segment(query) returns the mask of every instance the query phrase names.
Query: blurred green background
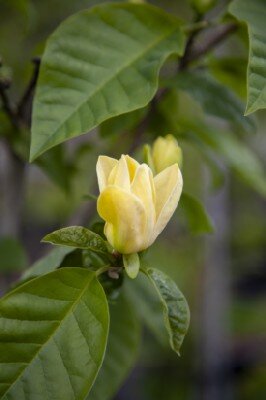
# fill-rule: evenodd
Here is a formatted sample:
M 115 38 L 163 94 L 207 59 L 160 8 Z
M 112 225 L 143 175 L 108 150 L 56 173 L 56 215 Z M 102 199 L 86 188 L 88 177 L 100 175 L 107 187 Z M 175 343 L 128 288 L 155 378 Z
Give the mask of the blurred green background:
M 266 229 L 265 219 L 266 205 L 262 196 L 238 178 L 216 153 L 213 165 L 196 148 L 193 142 L 187 141 L 180 135 L 179 140 L 184 152 L 184 164 L 183 169 L 185 189 L 202 201 L 214 222 L 215 230 L 213 234 L 200 234 L 201 228 L 195 221 L 197 215 L 192 216 L 192 223 L 186 216 L 184 208 L 179 208 L 168 227 L 148 252 L 147 259 L 150 264 L 161 269 L 174 278 L 188 300 L 191 312 L 191 326 L 179 358 L 160 343 L 148 328 L 144 328 L 138 362 L 127 381 L 114 399 L 119 400 L 149 400 L 216 399 L 264 400 L 266 396 Z M 58 179 L 36 165 L 27 165 L 24 178 L 23 199 L 19 227 L 9 225 L 5 198 L 8 188 L 6 173 L 8 166 L 4 144 L 0 141 L 0 234 L 0 289 L 3 294 L 21 272 L 47 251 L 47 245 L 39 243 L 43 235 L 68 224 L 80 223 L 89 224 L 96 219 L 95 205 L 84 197 L 90 192 L 97 193 L 95 186 L 95 164 L 99 154 L 108 154 L 115 157 L 134 148 L 136 157 L 141 158 L 141 150 L 134 145 L 134 123 L 125 129 L 122 120 L 122 129 L 113 122 L 104 124 L 99 130 L 65 144 L 65 160 Z M 30 60 L 35 56 L 41 56 L 47 38 L 60 22 L 72 13 L 102 2 L 85 0 L 33 0 L 0 0 L 0 53 L 2 62 L 1 75 L 13 80 L 9 92 L 13 102 L 19 99 L 32 73 L 33 66 Z M 202 62 L 202 67 L 208 66 L 215 77 L 230 87 L 241 97 L 245 97 L 245 69 L 247 61 L 247 34 L 244 26 Z M 245 136 L 245 141 L 262 160 L 266 160 L 265 112 L 257 112 L 256 117 L 257 133 Z M 189 22 L 194 17 L 190 1 L 158 1 L 153 3 Z M 160 109 L 154 116 L 154 120 L 141 143 L 150 142 L 160 133 L 169 133 L 170 125 L 165 127 L 162 117 L 163 113 Z M 222 11 L 228 2 L 220 1 L 218 5 L 219 18 L 230 18 Z M 187 98 L 181 94 L 177 108 L 182 106 Z M 67 181 L 67 186 L 55 184 L 58 180 Z M 221 121 L 211 121 L 220 129 Z M 214 397 L 218 387 L 221 397 Z M 225 62 L 234 56 L 229 67 Z M 165 69 L 171 69 L 171 59 Z M 10 185 L 17 185 L 8 178 Z

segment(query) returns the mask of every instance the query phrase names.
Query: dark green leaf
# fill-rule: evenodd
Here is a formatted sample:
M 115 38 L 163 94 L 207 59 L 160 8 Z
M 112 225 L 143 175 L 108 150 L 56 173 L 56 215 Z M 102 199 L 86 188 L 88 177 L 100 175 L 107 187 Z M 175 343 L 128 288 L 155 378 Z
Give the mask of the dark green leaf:
M 0 302 L 0 396 L 2 400 L 14 399 L 18 400 L 40 400 L 49 399 L 64 400 L 71 399 L 80 400 L 84 399 L 91 387 L 102 363 L 107 340 L 109 320 L 108 306 L 104 292 L 101 286 L 95 278 L 95 274 L 81 268 L 64 268 L 35 279 L 23 285 L 6 295 Z
M 110 329 L 106 353 L 104 361 L 95 383 L 87 399 L 88 400 L 105 400 L 112 399 L 126 378 L 133 366 L 137 358 L 140 339 L 140 323 L 137 317 L 133 306 L 123 293 L 116 302 L 110 305 Z
M 70 189 L 70 182 L 74 171 L 74 167 L 69 164 L 66 159 L 65 154 L 65 150 L 62 145 L 57 147 L 42 155 L 36 162 L 36 163 L 48 176 L 52 181 L 65 191 L 68 192 Z
M 47 242 L 51 243 L 55 245 L 69 246 L 77 248 L 86 249 L 96 252 L 105 254 L 108 253 L 107 243 L 103 240 L 101 236 L 83 227 L 79 226 L 73 226 L 69 227 L 63 228 L 45 236 L 42 240 L 43 242 Z
M 27 264 L 27 256 L 25 251 L 23 247 L 20 242 L 16 239 L 11 237 L 2 237 L 0 240 L 0 272 L 8 273 L 9 272 L 20 271 L 26 268 Z
M 210 71 L 216 79 L 224 85 L 232 89 L 240 98 L 245 99 L 247 90 L 246 85 L 247 58 L 237 56 L 233 57 L 219 57 L 219 59 L 215 53 L 215 56 L 211 57 L 208 62 L 208 67 Z
M 174 80 L 169 82 L 170 87 L 176 86 L 180 89 L 187 91 L 199 102 L 205 112 L 211 115 L 228 120 L 246 131 L 255 131 L 255 125 L 253 117 L 244 117 L 244 105 L 236 96 L 232 91 L 212 78 L 207 73 L 191 72 L 183 72 L 178 74 Z
M 182 54 L 184 45 L 184 36 L 180 28 L 179 20 L 157 8 L 147 4 L 107 4 L 95 7 L 90 10 L 81 11 L 61 24 L 48 41 L 42 61 L 33 109 L 31 156 L 31 161 L 50 148 L 68 139 L 87 132 L 107 119 L 145 106 L 155 94 L 158 84 L 158 74 L 161 66 L 167 57 L 172 53 Z
M 103 137 L 107 137 L 111 135 L 115 135 L 122 134 L 129 132 L 134 129 L 147 112 L 147 108 L 141 108 L 143 109 L 138 109 L 134 111 L 120 115 L 116 117 L 111 118 L 104 122 L 100 126 L 100 133 Z
M 238 19 L 246 22 L 248 26 L 249 42 L 249 49 L 248 80 L 247 84 L 248 88 L 248 96 L 247 101 L 246 114 L 249 114 L 259 109 L 266 108 L 266 32 L 265 28 L 266 14 L 265 0 L 234 0 L 229 7 L 229 11 Z
M 203 204 L 198 200 L 194 197 L 187 193 L 183 192 L 180 201 L 180 207 L 183 208 L 187 218 L 190 230 L 194 233 L 198 234 L 203 233 L 211 233 L 215 230 L 211 219 L 204 208 Z
M 219 154 L 221 154 L 224 159 L 230 166 L 246 183 L 263 196 L 266 196 L 266 184 L 264 168 L 261 162 L 254 152 L 241 140 L 238 139 L 228 132 L 222 132 L 204 125 L 199 122 L 195 124 L 191 122 L 190 127 L 197 135 L 202 140 L 209 146 Z
M 153 285 L 160 299 L 162 308 L 163 310 L 165 326 L 169 335 L 170 346 L 178 354 L 183 341 L 188 329 L 190 320 L 190 312 L 186 301 L 183 295 L 178 288 L 173 280 L 161 271 L 153 268 L 146 268 L 144 271 Z
M 126 292 L 131 302 L 134 306 L 136 312 L 143 322 L 155 337 L 161 345 L 162 345 L 166 348 L 168 345 L 168 340 L 167 333 L 164 326 L 164 322 L 162 310 L 162 305 L 158 296 L 146 275 L 139 273 L 137 279 L 133 280 L 126 278 L 124 284 Z

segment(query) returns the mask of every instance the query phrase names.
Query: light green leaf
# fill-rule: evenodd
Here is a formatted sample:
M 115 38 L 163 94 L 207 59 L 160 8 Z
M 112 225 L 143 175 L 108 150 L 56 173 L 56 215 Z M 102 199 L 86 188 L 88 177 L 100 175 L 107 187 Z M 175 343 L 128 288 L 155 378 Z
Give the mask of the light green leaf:
M 53 271 L 59 267 L 63 261 L 65 257 L 65 256 L 74 251 L 74 249 L 69 247 L 58 247 L 53 249 L 46 255 L 39 260 L 36 261 L 30 268 L 26 270 L 22 276 L 22 280 L 26 280 L 34 278 L 48 273 Z
M 6 295 L 0 302 L 0 400 L 27 400 L 31 399 L 38 400 L 50 399 L 63 400 L 71 399 L 83 400 L 91 388 L 103 360 L 108 334 L 109 317 L 108 306 L 104 292 L 94 274 L 85 269 L 79 268 L 63 268 L 33 280 L 23 285 Z
M 165 60 L 171 53 L 182 54 L 184 46 L 184 36 L 180 28 L 179 20 L 160 9 L 147 4 L 135 4 L 119 3 L 101 5 L 88 10 L 82 11 L 63 22 L 49 39 L 43 56 L 33 109 L 32 136 L 30 157 L 31 161 L 50 148 L 68 139 L 87 132 L 107 119 L 145 106 L 155 94 L 158 84 L 158 75 L 160 68 Z
M 63 228 L 45 236 L 42 240 L 42 242 L 47 242 L 56 245 L 69 246 L 77 248 L 86 249 L 96 252 L 104 254 L 108 253 L 107 243 L 101 238 L 101 236 L 81 226 L 72 226 L 70 227 Z
M 173 280 L 161 271 L 153 268 L 148 268 L 143 270 L 150 280 L 156 290 L 161 302 L 163 310 L 165 326 L 169 335 L 170 346 L 178 354 L 183 341 L 188 329 L 190 320 L 190 312 L 185 298 Z
M 137 357 L 140 340 L 140 323 L 137 317 L 133 306 L 123 293 L 114 304 L 110 303 L 110 330 L 108 340 L 107 348 L 103 364 L 87 400 L 105 400 L 112 399 L 126 378 L 135 363 Z
M 246 114 L 249 114 L 258 110 L 266 107 L 266 32 L 265 28 L 266 12 L 265 0 L 234 0 L 229 7 L 229 11 L 238 19 L 246 22 L 248 26 L 249 42 L 249 59 L 247 76 L 248 82 L 247 80 L 248 96 L 247 101 Z
M 209 114 L 227 120 L 244 130 L 249 132 L 255 130 L 255 123 L 253 117 L 244 117 L 244 105 L 240 99 L 229 89 L 225 86 L 221 84 L 206 73 L 192 72 L 184 72 L 177 74 L 173 81 L 169 81 L 169 86 L 178 88 L 186 91 L 199 102 L 204 111 Z
M 190 230 L 195 234 L 206 233 L 211 233 L 215 230 L 211 219 L 204 208 L 203 204 L 199 200 L 187 193 L 183 192 L 180 201 L 180 207 L 183 208 L 187 218 Z
M 139 257 L 137 253 L 132 253 L 134 254 L 124 254 L 123 257 L 123 264 L 125 268 L 127 274 L 131 279 L 135 279 L 137 277 L 140 267 L 140 262 Z

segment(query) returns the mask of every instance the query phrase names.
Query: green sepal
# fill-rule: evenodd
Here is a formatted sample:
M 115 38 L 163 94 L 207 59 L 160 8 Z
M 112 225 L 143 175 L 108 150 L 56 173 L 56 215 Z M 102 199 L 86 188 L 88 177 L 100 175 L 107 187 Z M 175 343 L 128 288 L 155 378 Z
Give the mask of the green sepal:
M 127 274 L 131 279 L 135 279 L 139 273 L 140 265 L 139 257 L 137 253 L 132 253 L 134 254 L 127 254 L 123 255 L 123 264 L 125 268 Z

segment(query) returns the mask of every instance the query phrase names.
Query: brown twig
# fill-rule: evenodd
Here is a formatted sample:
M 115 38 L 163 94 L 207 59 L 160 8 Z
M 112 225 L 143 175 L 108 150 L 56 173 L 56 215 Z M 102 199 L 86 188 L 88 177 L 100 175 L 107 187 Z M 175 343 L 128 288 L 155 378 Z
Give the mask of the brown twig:
M 38 77 L 39 73 L 40 65 L 40 61 L 41 61 L 39 57 L 36 57 L 32 59 L 32 61 L 34 65 L 33 73 L 22 97 L 18 104 L 17 111 L 17 116 L 25 120 L 26 118 L 27 120 L 25 113 L 29 104 L 32 100 L 33 92 L 34 92 Z
M 184 70 L 188 67 L 190 63 L 200 58 L 213 49 L 213 48 L 224 40 L 232 33 L 237 29 L 237 25 L 233 23 L 230 23 L 222 26 L 218 26 L 211 36 L 201 43 L 195 44 L 195 40 L 202 29 L 192 31 L 188 39 L 184 53 L 184 55 L 180 58 L 178 66 L 178 71 Z M 165 88 L 159 90 L 154 98 L 151 102 L 150 108 L 147 114 L 144 118 L 140 123 L 136 130 L 135 139 L 130 148 L 130 152 L 132 152 L 141 144 L 143 136 L 148 127 L 155 110 L 158 103 L 164 96 L 168 90 Z M 202 21 L 196 21 L 197 24 Z M 201 26 L 204 27 L 204 24 Z
M 13 126 L 15 126 L 17 129 L 19 125 L 17 120 L 16 113 L 11 104 L 9 100 L 9 98 L 6 92 L 9 89 L 10 85 L 10 81 L 4 80 L 0 80 L 0 95 L 2 102 L 2 107 L 5 112 L 8 116 Z
M 234 23 L 228 23 L 228 24 L 220 26 L 217 27 L 212 34 L 203 41 L 200 43 L 196 44 L 190 48 L 189 54 L 187 54 L 186 59 L 186 65 L 187 65 L 192 62 L 199 59 L 214 48 L 215 47 L 226 39 L 230 34 L 234 33 L 237 29 L 237 25 Z

